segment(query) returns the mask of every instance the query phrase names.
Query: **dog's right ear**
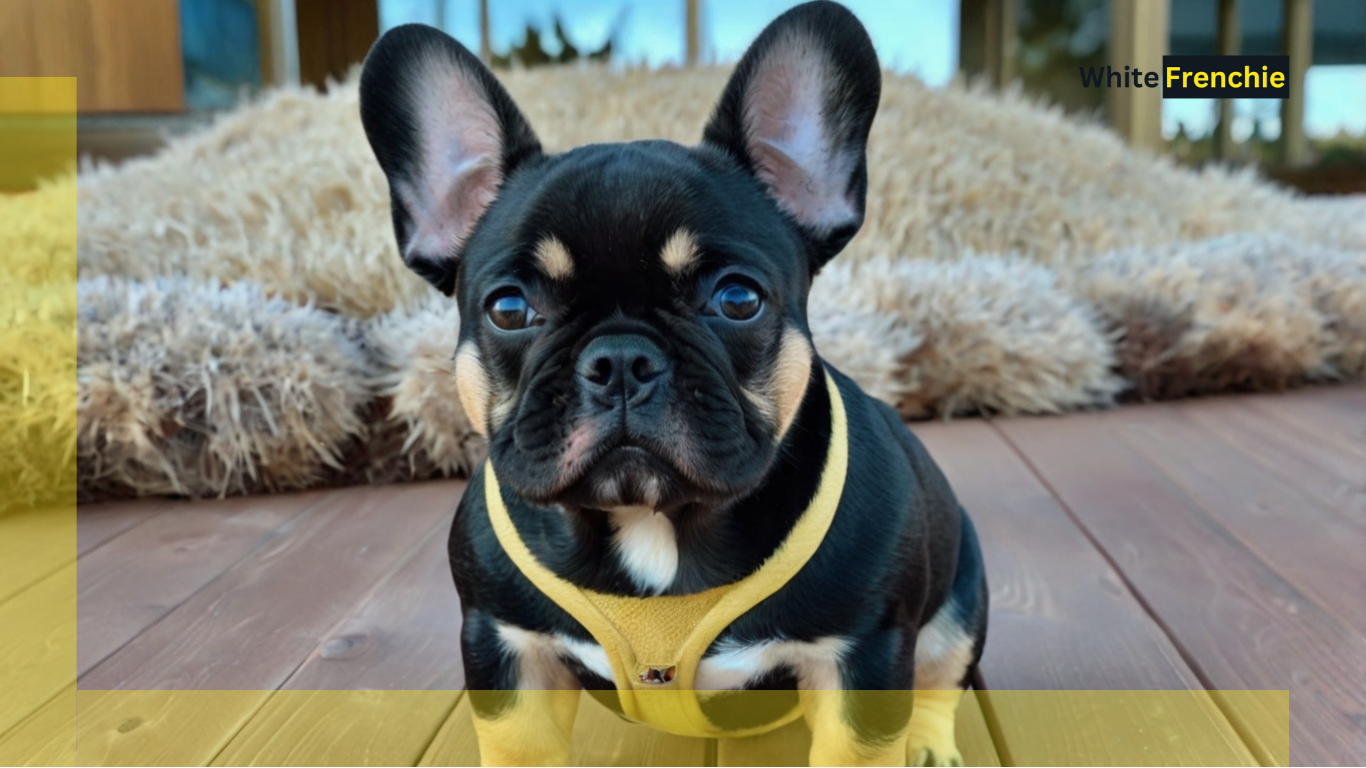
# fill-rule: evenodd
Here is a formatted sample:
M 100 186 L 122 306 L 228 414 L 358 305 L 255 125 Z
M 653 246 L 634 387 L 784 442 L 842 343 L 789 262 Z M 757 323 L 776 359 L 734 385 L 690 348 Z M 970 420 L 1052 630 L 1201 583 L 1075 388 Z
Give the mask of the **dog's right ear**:
M 396 27 L 380 38 L 367 56 L 360 81 L 360 112 L 367 138 L 388 180 L 397 242 L 407 266 L 449 296 L 453 292 L 458 262 L 470 235 L 515 167 L 542 152 L 539 141 L 508 94 L 484 65 L 460 43 L 433 27 L 415 24 Z

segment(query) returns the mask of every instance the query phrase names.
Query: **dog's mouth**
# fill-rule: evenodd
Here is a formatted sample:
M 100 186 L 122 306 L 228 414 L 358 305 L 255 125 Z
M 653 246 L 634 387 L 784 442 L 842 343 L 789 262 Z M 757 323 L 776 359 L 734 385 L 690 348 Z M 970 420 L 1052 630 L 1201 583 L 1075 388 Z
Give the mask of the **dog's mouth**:
M 693 485 L 680 470 L 677 458 L 645 441 L 623 437 L 602 441 L 582 460 L 571 474 L 561 476 L 561 489 L 554 500 L 563 505 L 601 509 L 631 506 L 641 506 L 661 511 L 666 511 L 688 502 L 693 494 Z

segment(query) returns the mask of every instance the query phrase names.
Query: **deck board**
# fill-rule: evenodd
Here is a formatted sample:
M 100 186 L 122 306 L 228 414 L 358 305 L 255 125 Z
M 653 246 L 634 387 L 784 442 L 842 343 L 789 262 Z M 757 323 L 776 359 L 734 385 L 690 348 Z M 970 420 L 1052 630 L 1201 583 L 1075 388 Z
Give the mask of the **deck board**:
M 212 765 L 230 766 L 237 765 L 414 765 L 423 755 L 429 742 L 462 696 L 460 691 L 437 690 L 385 691 L 361 690 L 284 690 L 275 692 L 266 703 L 214 758 Z
M 1362 612 L 1362 585 L 1366 583 L 1366 530 L 1299 489 L 1285 483 L 1174 409 L 1159 406 L 1131 409 L 1105 416 L 1117 433 L 1246 546 L 1302 592 L 1354 630 L 1366 634 L 1366 612 Z
M 76 540 L 78 527 L 70 511 L 34 510 L 0 519 L 0 605 L 38 584 L 77 559 L 72 544 Z
M 1174 636 L 1208 685 L 1225 690 L 1295 690 L 1290 720 L 1297 735 L 1291 755 L 1298 763 L 1327 764 L 1350 758 L 1362 747 L 1350 735 L 1366 713 L 1364 695 L 1340 685 L 1352 669 L 1366 668 L 1366 649 L 1359 637 L 1296 590 L 1242 544 L 1135 449 L 1113 433 L 1110 414 L 1063 418 L 1014 419 L 997 423 L 1119 568 L 1152 612 Z M 1280 742 L 1286 717 L 1271 700 L 1234 697 L 1221 704 L 1264 765 L 1283 762 L 1287 746 Z
M 460 653 L 461 606 L 450 575 L 447 547 L 452 509 L 426 536 L 401 565 L 385 579 L 353 615 L 331 631 L 283 686 L 289 689 L 461 690 L 465 685 Z M 453 507 L 453 503 L 443 498 L 439 503 Z
M 570 764 L 577 766 L 629 765 L 652 766 L 704 766 L 707 747 L 705 740 L 681 737 L 626 722 L 584 693 L 581 698 L 575 725 Z M 471 710 L 468 698 L 463 696 L 417 765 L 424 766 L 479 766 L 479 754 L 471 720 Z
M 75 654 L 77 613 L 74 599 L 77 581 L 76 564 L 72 561 L 0 604 L 0 674 L 0 679 L 11 681 L 0 696 L 0 737 L 27 719 L 60 693 L 69 682 L 67 672 Z
M 1019 764 L 1050 765 L 1068 762 L 1099 765 L 1135 762 L 1163 764 L 1198 762 L 1226 765 L 1256 764 L 1254 758 L 1159 625 L 1149 616 L 1118 575 L 1004 439 L 985 421 L 918 425 L 915 430 L 945 472 L 976 525 L 985 555 L 992 599 L 989 640 L 980 666 L 988 688 L 983 695 L 998 724 L 998 748 Z M 1076 729 L 1076 721 L 1104 721 L 1104 729 Z M 1120 695 L 1125 691 L 1165 691 L 1164 696 Z
M 84 556 L 98 547 L 133 528 L 151 519 L 175 502 L 160 498 L 144 498 L 99 505 L 98 510 L 82 514 L 77 533 L 78 542 L 77 551 L 78 556 Z
M 247 690 L 78 690 L 79 714 L 77 725 L 79 765 L 160 766 L 206 766 L 247 723 L 272 695 L 271 691 Z
M 80 558 L 78 677 L 121 648 L 231 566 L 271 540 L 277 528 L 327 497 L 314 493 L 193 503 L 176 501 L 164 507 L 166 518 L 154 526 L 137 525 Z
M 810 731 L 801 719 L 769 733 L 741 739 L 720 739 L 717 751 L 717 766 L 807 766 L 811 740 Z M 1002 766 L 1002 761 L 998 755 L 978 700 L 979 692 L 970 690 L 964 695 L 956 717 L 956 741 L 966 766 Z
M 977 522 L 992 582 L 992 624 L 980 690 L 960 711 L 960 742 L 971 764 L 1171 763 L 1274 764 L 1285 749 L 1272 737 L 1288 706 L 1234 688 L 1290 689 L 1291 763 L 1359 764 L 1366 755 L 1366 693 L 1357 670 L 1366 666 L 1366 624 L 1349 588 L 1361 571 L 1366 503 L 1366 386 L 1317 387 L 1279 396 L 1218 398 L 1055 418 L 974 420 L 914 425 Z M 74 748 L 68 731 L 73 697 L 80 701 L 79 742 L 81 763 L 166 764 L 380 763 L 473 765 L 478 759 L 459 660 L 459 611 L 443 549 L 462 483 L 446 482 L 212 502 L 136 501 L 81 509 L 76 532 L 42 526 L 22 516 L 0 520 L 0 567 L 45 563 L 0 582 L 0 617 L 41 600 L 78 571 L 64 547 L 79 539 L 83 655 L 87 636 L 110 646 L 106 658 L 86 661 L 82 688 L 181 688 L 193 690 L 73 690 L 51 685 L 0 701 L 0 754 L 9 762 L 52 762 Z M 573 759 L 579 764 L 801 763 L 805 731 L 719 744 L 673 737 L 624 723 L 593 701 L 582 702 Z M 26 658 L 39 665 L 59 658 L 60 640 L 52 650 L 30 642 Z M 63 632 L 61 615 L 49 612 L 54 640 Z
M 452 491 L 442 483 L 413 486 L 350 489 L 314 506 L 281 528 L 281 534 L 237 564 L 81 678 L 83 689 L 276 689 L 294 672 L 330 629 L 346 617 L 447 513 L 434 502 Z
M 1359 456 L 1366 460 L 1366 387 L 1358 383 L 1335 387 L 1316 387 L 1275 396 L 1248 398 L 1247 407 L 1260 411 L 1280 421 L 1289 429 L 1298 430 L 1349 455 Z
M 1246 408 L 1237 398 L 1219 398 L 1198 404 L 1175 406 L 1181 414 L 1219 437 L 1283 483 L 1303 491 L 1361 526 L 1366 527 L 1366 454 L 1343 450 L 1307 430 L 1290 426 L 1274 416 L 1276 400 L 1263 400 L 1264 407 L 1272 410 Z

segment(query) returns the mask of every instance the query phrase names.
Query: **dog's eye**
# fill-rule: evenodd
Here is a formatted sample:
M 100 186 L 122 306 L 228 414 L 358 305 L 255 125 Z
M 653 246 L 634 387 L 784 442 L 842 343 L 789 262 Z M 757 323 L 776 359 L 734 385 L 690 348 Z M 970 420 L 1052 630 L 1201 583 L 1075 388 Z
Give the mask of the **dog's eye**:
M 720 284 L 713 295 L 712 304 L 715 312 L 731 320 L 744 321 L 754 318 L 762 308 L 762 298 L 757 290 L 749 285 L 739 282 L 728 282 Z
M 514 331 L 544 324 L 544 318 L 535 311 L 523 295 L 515 291 L 509 291 L 494 296 L 488 303 L 487 314 L 494 326 L 505 331 Z

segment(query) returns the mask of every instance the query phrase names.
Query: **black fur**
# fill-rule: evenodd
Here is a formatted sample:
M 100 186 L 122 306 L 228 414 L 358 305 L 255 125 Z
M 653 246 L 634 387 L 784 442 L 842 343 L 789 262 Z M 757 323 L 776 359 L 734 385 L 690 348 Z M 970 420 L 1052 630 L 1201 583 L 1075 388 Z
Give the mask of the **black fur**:
M 439 95 L 441 83 L 419 81 L 424 57 L 441 56 L 471 74 L 502 126 L 501 181 L 493 201 L 457 254 L 419 254 L 409 265 L 461 304 L 460 345 L 473 345 L 496 394 L 513 405 L 488 437 L 513 522 L 539 560 L 575 584 L 607 593 L 641 594 L 612 550 L 604 481 L 621 480 L 619 505 L 641 504 L 643 478 L 659 482 L 658 510 L 670 517 L 678 534 L 680 568 L 666 592 L 683 595 L 738 580 L 755 570 L 781 543 L 815 492 L 832 430 L 824 361 L 814 357 L 805 396 L 786 432 L 743 393 L 773 371 L 787 332 L 809 339 L 805 303 L 813 275 L 850 240 L 862 220 L 868 179 L 864 149 L 879 95 L 880 71 L 868 37 L 852 14 L 833 3 L 815 2 L 785 13 L 753 44 L 727 87 L 697 148 L 656 141 L 586 146 L 558 155 L 544 154 L 521 114 L 492 76 L 461 45 L 430 29 L 403 27 L 383 37 L 366 63 L 361 92 L 365 128 L 392 186 L 419 175 L 414 100 Z M 846 639 L 853 646 L 839 671 L 846 688 L 889 693 L 846 700 L 846 715 L 864 740 L 875 743 L 903 727 L 911 707 L 916 634 L 951 598 L 962 634 L 975 640 L 973 666 L 985 636 L 986 590 L 976 536 L 943 475 L 891 408 L 866 396 L 847 376 L 833 372 L 847 410 L 850 458 L 847 482 L 830 533 L 807 564 L 786 586 L 735 621 L 717 641 Z M 757 173 L 745 141 L 745 96 L 771 48 L 787 34 L 820 48 L 832 66 L 819 117 L 833 147 L 859 158 L 837 182 L 858 217 L 852 225 L 827 232 L 807 226 L 784 211 Z M 495 691 L 470 697 L 475 710 L 488 715 L 510 705 L 517 678 L 516 662 L 501 648 L 493 621 L 591 641 L 578 622 L 532 586 L 503 551 L 489 525 L 482 470 L 472 477 L 450 535 L 450 563 L 465 615 L 462 647 L 470 689 Z M 585 393 L 582 355 L 593 339 L 625 336 L 658 353 L 657 393 L 637 403 L 603 405 Z M 748 689 L 777 689 L 771 712 L 718 696 L 704 706 L 719 726 L 742 727 L 787 711 L 798 683 L 794 670 L 779 668 L 748 682 Z M 733 279 L 757 287 L 765 306 L 755 319 L 736 323 L 707 310 L 717 283 Z M 521 293 L 546 322 L 524 330 L 498 330 L 484 314 L 489 301 L 513 289 Z M 558 239 L 574 258 L 572 277 L 552 279 L 537 270 L 534 249 L 547 235 Z M 658 256 L 666 241 L 684 228 L 700 245 L 698 262 L 681 274 L 665 269 Z M 613 685 L 572 660 L 565 661 L 586 689 L 618 710 Z M 593 426 L 580 471 L 564 470 L 576 428 Z M 407 244 L 410 213 L 395 199 L 394 220 L 400 246 Z

